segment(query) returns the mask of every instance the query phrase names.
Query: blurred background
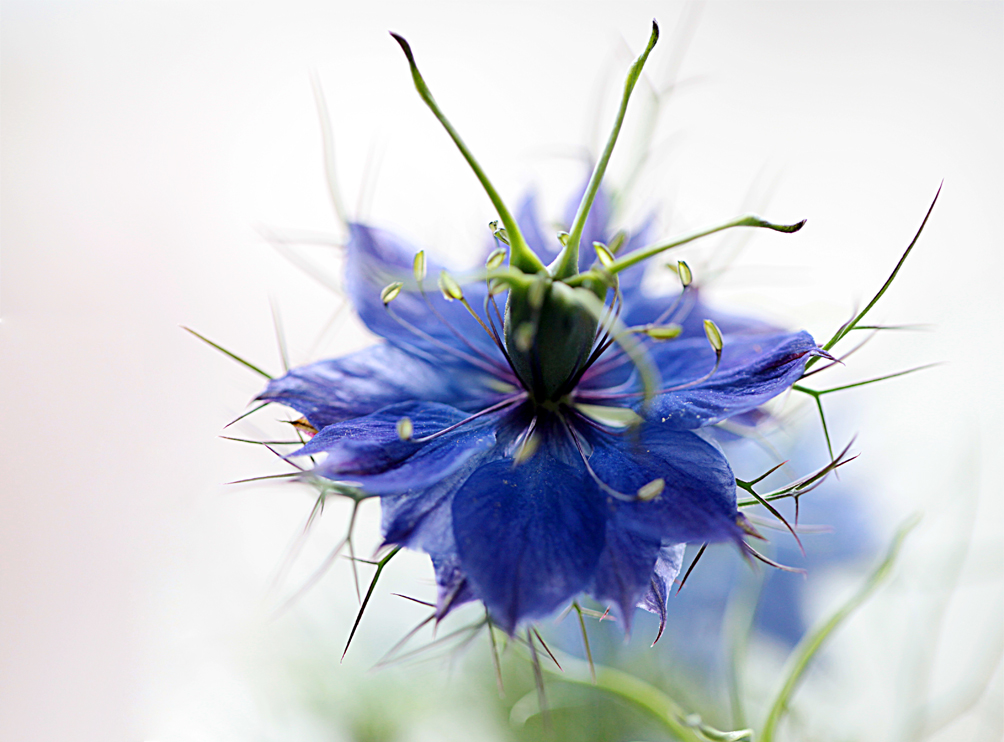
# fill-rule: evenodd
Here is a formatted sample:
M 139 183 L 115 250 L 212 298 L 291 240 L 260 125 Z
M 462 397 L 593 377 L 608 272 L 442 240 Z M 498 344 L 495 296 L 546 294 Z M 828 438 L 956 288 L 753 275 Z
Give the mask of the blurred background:
M 328 201 L 310 73 L 315 70 L 330 105 L 340 185 L 350 212 L 459 263 L 485 245 L 492 209 L 446 136 L 419 100 L 390 29 L 407 36 L 436 97 L 510 203 L 534 186 L 548 218 L 556 220 L 610 125 L 623 75 L 657 17 L 663 30 L 612 163 L 612 183 L 625 182 L 646 121 L 655 121 L 648 169 L 631 193 L 623 224 L 654 213 L 666 235 L 714 223 L 754 208 L 775 221 L 810 220 L 802 233 L 709 241 L 686 252 L 700 282 L 709 255 L 739 255 L 707 291 L 714 304 L 808 330 L 822 341 L 879 287 L 916 231 L 942 179 L 942 194 L 915 253 L 870 319 L 877 323 L 929 325 L 925 331 L 883 333 L 817 386 L 849 383 L 935 361 L 944 365 L 911 376 L 826 397 L 835 445 L 851 440 L 861 456 L 821 493 L 816 519 L 838 531 L 805 539 L 809 556 L 847 548 L 797 586 L 799 610 L 811 624 L 853 591 L 897 524 L 916 511 L 924 514 L 891 580 L 837 635 L 796 697 L 790 739 L 998 740 L 1002 735 L 1002 551 L 1000 337 L 1004 12 L 1000 3 L 460 3 L 1 2 L 0 11 L 0 736 L 5 740 L 534 740 L 541 725 L 511 709 L 532 686 L 525 661 L 506 656 L 507 697 L 498 700 L 484 635 L 465 649 L 373 671 L 372 666 L 426 611 L 392 592 L 430 599 L 435 589 L 426 557 L 406 554 L 389 566 L 344 664 L 338 661 L 358 604 L 348 561 L 277 618 L 274 609 L 306 579 L 344 532 L 349 508 L 332 502 L 278 588 L 270 588 L 312 507 L 312 490 L 295 484 L 225 486 L 228 481 L 283 471 L 268 450 L 218 438 L 261 387 L 261 379 L 179 329 L 187 325 L 276 375 L 281 369 L 272 308 L 276 308 L 293 365 L 371 343 L 337 293 L 339 226 Z M 725 550 L 694 570 L 660 646 L 648 651 L 656 624 L 642 619 L 629 646 L 615 625 L 590 626 L 597 653 L 661 684 L 723 725 L 729 724 L 717 631 L 725 595 L 761 579 Z M 663 739 L 640 714 L 596 694 L 571 698 L 558 726 L 583 739 Z M 750 642 L 745 682 L 755 717 L 778 682 L 790 639 L 767 616 Z M 826 462 L 823 439 L 811 405 L 793 396 L 772 439 L 802 474 Z M 356 551 L 368 557 L 379 538 L 376 502 L 362 506 Z M 281 428 L 282 411 L 270 409 L 230 429 L 252 438 Z M 571 619 L 545 631 L 566 651 L 581 652 Z M 738 451 L 736 474 L 749 479 L 764 469 L 762 454 Z M 651 92 L 676 81 L 656 120 Z

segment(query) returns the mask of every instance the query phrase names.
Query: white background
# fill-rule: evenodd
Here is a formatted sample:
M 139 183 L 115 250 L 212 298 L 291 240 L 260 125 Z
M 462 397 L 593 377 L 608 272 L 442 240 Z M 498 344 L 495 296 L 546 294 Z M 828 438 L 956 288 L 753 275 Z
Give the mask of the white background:
M 334 643 L 344 636 L 346 572 L 295 616 L 269 623 L 263 600 L 267 580 L 311 503 L 297 487 L 226 488 L 223 481 L 280 470 L 266 451 L 215 438 L 259 388 L 261 380 L 178 329 L 187 324 L 275 373 L 279 370 L 268 297 L 279 305 L 294 364 L 368 343 L 350 319 L 315 345 L 339 300 L 265 243 L 256 225 L 339 234 L 327 200 L 309 72 L 317 70 L 331 107 L 342 190 L 353 211 L 372 157 L 382 162 L 363 215 L 437 251 L 463 257 L 483 245 L 491 206 L 416 94 L 390 29 L 408 36 L 433 92 L 510 203 L 535 182 L 553 218 L 582 170 L 569 156 L 609 126 L 613 98 L 596 105 L 596 87 L 614 88 L 657 16 L 665 31 L 648 67 L 654 81 L 671 53 L 682 6 L 671 3 L 320 3 L 312 4 L 3 2 L 2 7 L 0 372 L 0 737 L 12 740 L 271 739 L 252 689 L 262 642 L 284 641 L 329 609 Z M 833 399 L 841 441 L 857 431 L 858 476 L 868 480 L 889 525 L 918 510 L 926 513 L 890 594 L 851 628 L 875 642 L 845 647 L 878 690 L 862 711 L 880 731 L 906 711 L 891 679 L 910 672 L 910 655 L 891 651 L 882 665 L 873 649 L 924 638 L 924 619 L 973 522 L 974 532 L 939 648 L 934 685 L 949 690 L 1000 651 L 1002 513 L 999 481 L 1001 400 L 1002 6 L 998 3 L 797 3 L 711 3 L 704 8 L 656 140 L 668 142 L 638 197 L 639 211 L 658 205 L 668 231 L 680 231 L 728 219 L 773 189 L 763 213 L 778 221 L 810 218 L 798 236 L 759 234 L 716 290 L 720 301 L 748 307 L 824 338 L 879 286 L 912 236 L 943 178 L 944 190 L 919 247 L 872 319 L 887 323 L 932 323 L 933 332 L 880 335 L 836 380 L 851 381 L 936 360 L 945 366 Z M 999 733 L 1000 670 L 988 700 L 941 740 Z M 370 626 L 369 639 L 387 646 L 412 617 L 387 610 Z M 398 574 L 405 590 L 429 575 L 418 556 Z M 329 544 L 342 526 L 336 513 L 317 537 Z M 335 269 L 325 247 L 299 253 Z

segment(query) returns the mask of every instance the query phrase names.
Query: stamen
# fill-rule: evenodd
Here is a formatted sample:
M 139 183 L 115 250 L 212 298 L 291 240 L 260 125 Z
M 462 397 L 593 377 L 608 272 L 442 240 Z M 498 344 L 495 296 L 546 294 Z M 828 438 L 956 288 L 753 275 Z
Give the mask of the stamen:
M 448 322 L 432 303 L 424 288 L 423 280 L 425 273 L 425 267 L 424 250 L 416 255 L 415 262 L 415 275 L 419 292 L 427 306 L 437 319 L 444 324 L 451 333 L 459 339 L 473 352 L 483 359 L 499 368 L 503 368 L 498 361 L 485 353 L 474 345 Z M 461 292 L 460 299 L 483 328 L 484 324 L 463 298 Z M 452 285 L 456 287 L 456 282 L 451 278 Z M 421 255 L 421 265 L 419 261 L 419 255 Z M 447 275 L 444 271 L 441 277 Z
M 521 393 L 507 398 L 476 413 L 463 420 L 437 432 L 420 438 L 413 439 L 413 443 L 426 443 L 458 428 L 475 419 L 523 400 L 528 396 L 526 392 Z
M 620 500 L 628 502 L 634 502 L 639 500 L 638 495 L 629 495 L 621 492 L 613 488 L 601 480 L 592 468 L 583 450 L 576 431 L 560 412 L 557 414 L 565 429 L 575 446 L 589 474 L 599 487 L 606 493 Z
M 683 384 L 658 390 L 654 394 L 663 394 L 678 391 L 698 385 L 711 378 L 719 368 L 722 356 L 722 338 L 720 332 L 711 320 L 705 320 L 705 328 L 710 343 L 716 354 L 715 364 L 709 372 L 699 378 Z M 611 394 L 603 392 L 589 392 L 582 394 L 583 398 L 608 400 L 629 398 L 646 396 L 646 392 L 636 392 Z
M 451 354 L 458 358 L 474 365 L 490 374 L 506 373 L 506 369 L 494 359 L 479 353 L 481 358 L 469 355 L 447 344 L 423 331 L 395 313 L 390 307 L 390 305 L 386 305 L 387 312 L 393 319 L 414 334 L 435 345 L 446 352 Z M 430 363 L 435 363 L 439 360 L 416 348 L 412 349 L 424 356 Z
M 527 428 L 520 435 L 515 442 L 516 448 L 513 458 L 513 463 L 514 467 L 520 465 L 530 459 L 536 451 L 539 445 L 540 439 L 536 432 L 537 417 L 535 414 Z

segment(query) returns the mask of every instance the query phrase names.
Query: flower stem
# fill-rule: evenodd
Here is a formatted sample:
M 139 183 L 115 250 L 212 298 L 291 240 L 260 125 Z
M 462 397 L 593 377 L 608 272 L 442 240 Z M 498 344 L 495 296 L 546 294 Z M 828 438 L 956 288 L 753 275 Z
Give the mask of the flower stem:
M 785 682 L 777 696 L 767 718 L 759 742 L 773 742 L 776 728 L 788 709 L 788 704 L 809 664 L 826 640 L 852 612 L 860 606 L 888 576 L 901 549 L 904 539 L 919 521 L 919 516 L 914 516 L 904 523 L 897 531 L 884 558 L 857 592 L 822 624 L 804 637 L 792 654 L 794 659 Z

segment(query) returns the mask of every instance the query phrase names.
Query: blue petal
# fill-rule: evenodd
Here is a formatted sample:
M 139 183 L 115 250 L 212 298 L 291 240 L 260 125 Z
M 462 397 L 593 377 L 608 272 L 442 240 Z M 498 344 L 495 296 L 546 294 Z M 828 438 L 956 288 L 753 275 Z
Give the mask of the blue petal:
M 676 578 L 681 570 L 686 544 L 672 544 L 661 547 L 654 569 L 650 575 L 650 587 L 638 606 L 660 617 L 660 626 L 656 641 L 661 637 L 666 624 L 668 609 L 668 601 L 672 593 L 672 587 Z
M 715 374 L 705 381 L 690 387 L 658 395 L 643 412 L 646 417 L 676 429 L 691 429 L 708 425 L 754 409 L 791 387 L 801 377 L 806 363 L 817 349 L 817 344 L 805 331 L 768 336 L 729 336 L 725 338 L 721 364 Z M 705 339 L 669 341 L 651 354 L 661 374 L 664 388 L 680 385 L 700 378 L 714 367 L 714 353 Z
M 258 400 L 281 403 L 298 411 L 317 429 L 348 419 L 371 413 L 388 405 L 414 399 L 447 402 L 464 409 L 481 408 L 492 393 L 483 385 L 490 377 L 477 371 L 461 375 L 422 361 L 392 346 L 379 344 L 340 358 L 317 362 L 291 370 L 283 377 L 270 381 Z
M 510 461 L 496 461 L 479 468 L 458 491 L 453 500 L 453 522 L 458 554 L 476 594 L 483 600 L 498 625 L 511 634 L 522 620 L 549 615 L 589 585 L 604 544 L 605 516 L 600 498 L 583 482 L 583 472 L 540 453 L 514 469 Z
M 781 329 L 759 319 L 728 314 L 709 307 L 703 300 L 698 289 L 692 286 L 681 299 L 678 294 L 649 296 L 640 289 L 625 291 L 622 286 L 624 305 L 620 318 L 627 326 L 643 325 L 658 322 L 665 323 L 671 321 L 682 326 L 681 338 L 704 337 L 703 319 L 713 319 L 723 334 L 777 334 Z M 662 316 L 676 304 L 670 317 Z
M 431 555 L 434 567 L 438 589 L 437 594 L 436 617 L 438 621 L 454 609 L 466 603 L 478 599 L 461 568 L 459 555 L 454 552 L 448 553 Z
M 420 438 L 445 430 L 469 417 L 466 413 L 446 405 L 426 402 L 408 402 L 390 406 L 367 416 L 327 426 L 292 456 L 326 454 L 326 458 L 311 471 L 319 476 L 349 483 L 359 487 L 369 494 L 392 494 L 429 487 L 454 473 L 473 455 L 489 450 L 495 443 L 495 432 L 489 415 L 437 436 L 428 442 L 418 442 Z M 400 440 L 396 426 L 403 416 L 412 419 L 414 440 Z
M 359 224 L 351 224 L 346 271 L 346 285 L 354 306 L 367 327 L 393 344 L 430 362 L 466 368 L 499 368 L 504 375 L 508 371 L 503 358 L 493 340 L 458 301 L 447 302 L 437 287 L 437 278 L 441 267 L 427 258 L 426 299 L 418 291 L 402 291 L 388 308 L 384 306 L 380 296 L 382 289 L 395 280 L 413 283 L 413 260 L 417 250 L 391 233 Z M 483 281 L 464 286 L 464 293 L 471 307 L 480 312 L 487 292 Z M 395 315 L 405 322 L 410 328 L 395 319 Z
M 615 615 L 624 627 L 625 634 L 630 632 L 634 610 L 651 588 L 653 569 L 660 551 L 659 539 L 643 538 L 634 533 L 620 519 L 618 511 L 612 517 L 607 521 L 605 546 L 600 556 L 589 592 L 599 602 L 612 605 Z
M 641 537 L 658 541 L 667 540 L 672 542 L 717 541 L 737 538 L 740 532 L 736 523 L 737 516 L 734 474 L 720 450 L 691 431 L 676 431 L 654 423 L 647 423 L 620 436 L 594 435 L 594 450 L 588 461 L 601 481 L 624 494 L 633 495 L 642 487 L 656 479 L 664 479 L 665 487 L 661 494 L 652 501 L 626 501 L 608 496 L 609 504 L 617 509 L 618 521 L 627 529 Z
M 555 257 L 561 245 L 553 235 L 550 240 L 546 239 L 540 228 L 540 223 L 538 211 L 536 194 L 532 191 L 524 197 L 517 211 L 517 222 L 528 246 L 546 263 Z

